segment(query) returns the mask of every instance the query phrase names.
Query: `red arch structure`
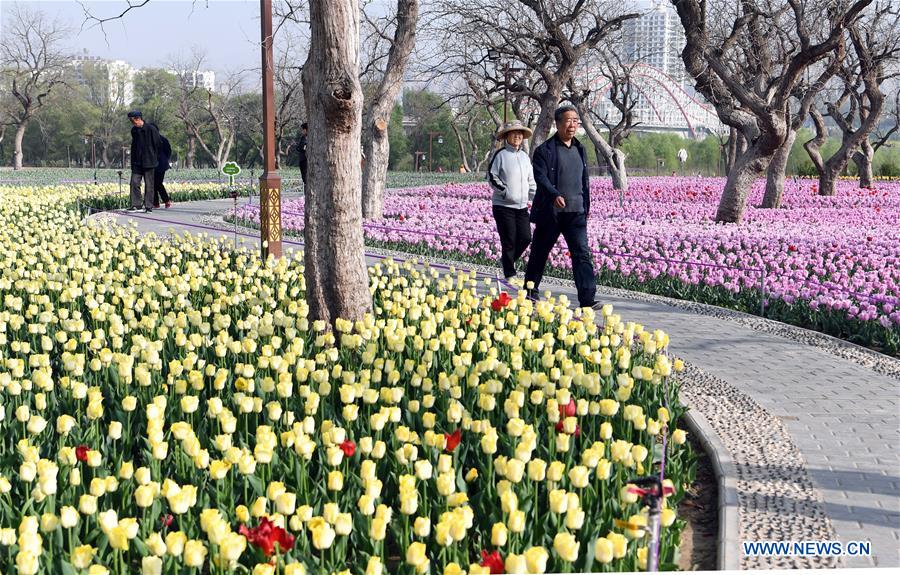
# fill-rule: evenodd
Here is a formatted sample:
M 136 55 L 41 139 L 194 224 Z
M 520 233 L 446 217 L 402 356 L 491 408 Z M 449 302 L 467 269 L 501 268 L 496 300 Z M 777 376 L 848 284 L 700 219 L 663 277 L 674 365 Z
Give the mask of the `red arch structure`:
M 674 125 L 670 119 L 671 115 L 680 115 L 691 137 L 696 137 L 699 130 L 704 129 L 712 133 L 722 131 L 722 125 L 713 107 L 695 98 L 669 76 L 657 68 L 640 62 L 632 70 L 632 80 L 636 89 L 643 95 L 659 123 L 643 124 L 652 127 L 681 128 L 682 126 Z M 588 101 L 588 105 L 595 109 L 599 106 L 601 97 L 609 91 L 610 82 L 595 69 L 588 71 L 588 76 L 595 78 L 587 83 L 593 97 Z

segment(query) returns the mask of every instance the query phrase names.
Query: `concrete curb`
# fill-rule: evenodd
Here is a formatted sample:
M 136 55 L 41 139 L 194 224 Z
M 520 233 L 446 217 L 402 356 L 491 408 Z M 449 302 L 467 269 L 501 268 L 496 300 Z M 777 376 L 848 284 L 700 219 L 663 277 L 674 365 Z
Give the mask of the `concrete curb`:
M 684 415 L 688 429 L 697 436 L 710 458 L 718 484 L 718 500 L 719 528 L 717 546 L 717 569 L 722 570 L 739 570 L 741 557 L 740 552 L 740 519 L 736 467 L 729 453 L 702 413 L 695 409 L 682 396 L 682 400 L 689 409 Z

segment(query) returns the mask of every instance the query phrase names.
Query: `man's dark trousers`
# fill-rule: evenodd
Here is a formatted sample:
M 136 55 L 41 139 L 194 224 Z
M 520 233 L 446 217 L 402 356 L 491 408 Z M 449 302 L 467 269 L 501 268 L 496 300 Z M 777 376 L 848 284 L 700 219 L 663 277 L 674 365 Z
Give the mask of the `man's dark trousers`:
M 531 242 L 531 230 L 527 208 L 518 209 L 510 207 L 493 205 L 492 210 L 501 242 L 501 262 L 503 269 L 504 277 L 509 278 L 516 275 L 515 263 Z
M 153 207 L 155 193 L 154 178 L 154 168 L 138 169 L 133 168 L 130 183 L 130 196 L 131 206 L 135 208 L 140 208 L 142 203 L 145 209 L 152 209 Z M 143 201 L 142 199 L 141 186 L 142 179 L 144 183 Z
M 526 269 L 525 282 L 534 282 L 534 289 L 538 290 L 549 255 L 561 233 L 564 237 L 571 256 L 573 273 L 578 296 L 579 305 L 583 307 L 593 305 L 596 293 L 596 281 L 587 234 L 587 216 L 583 213 L 558 212 L 552 217 L 538 223 L 535 228 L 531 248 L 531 252 Z
M 306 159 L 302 159 L 299 164 L 300 169 L 301 173 L 301 178 L 303 183 L 304 189 L 305 194 L 307 183 L 307 177 L 308 163 Z
M 154 183 L 155 187 L 154 202 L 154 207 L 158 206 L 160 202 L 167 203 L 171 201 L 164 184 L 164 177 L 166 172 L 163 170 L 156 170 L 154 174 Z

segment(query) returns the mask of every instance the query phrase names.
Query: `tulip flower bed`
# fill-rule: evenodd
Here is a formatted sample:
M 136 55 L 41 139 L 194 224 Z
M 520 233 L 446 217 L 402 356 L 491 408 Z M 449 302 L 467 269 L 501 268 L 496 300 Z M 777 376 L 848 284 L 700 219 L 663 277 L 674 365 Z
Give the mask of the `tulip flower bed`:
M 713 220 L 724 180 L 708 178 L 634 178 L 624 199 L 604 180 L 593 180 L 589 235 L 601 284 L 677 297 L 759 314 L 763 298 L 767 317 L 828 333 L 896 355 L 900 346 L 900 182 L 876 184 L 873 190 L 855 188 L 855 182 L 838 182 L 836 197 L 817 196 L 814 180 L 787 181 L 782 210 L 765 210 L 751 207 L 761 202 L 764 182 L 757 183 L 750 197 L 745 220 L 741 225 L 716 225 Z M 385 202 L 385 220 L 366 223 L 367 244 L 494 265 L 499 259 L 499 240 L 490 211 L 490 192 L 485 184 L 467 184 L 390 191 Z M 294 234 L 303 232 L 303 200 L 292 200 L 284 204 L 283 226 Z M 571 264 L 562 240 L 549 256 L 548 274 L 571 277 Z M 250 223 L 258 222 L 258 207 L 250 206 L 240 209 L 237 217 Z
M 76 185 L 64 185 L 42 188 L 46 190 L 60 190 L 66 193 L 76 193 L 78 197 L 78 204 L 84 209 L 99 211 L 122 209 L 129 207 L 130 203 L 129 194 L 127 190 L 119 194 L 118 184 L 80 184 Z M 233 189 L 226 185 L 210 183 L 196 183 L 175 182 L 166 184 L 166 188 L 173 202 L 190 202 L 194 201 L 229 198 L 234 190 L 241 197 L 245 197 L 256 190 L 245 186 L 237 186 Z
M 254 253 L 189 235 L 161 239 L 103 223 L 83 224 L 71 205 L 92 190 L 0 188 L 0 261 L 0 566 L 16 573 L 359 573 L 522 573 L 641 570 L 647 564 L 647 511 L 629 480 L 657 473 L 664 457 L 665 487 L 660 558 L 663 568 L 674 568 L 683 521 L 676 517 L 677 506 L 694 477 L 693 456 L 679 428 L 684 412 L 678 401 L 680 360 L 669 358 L 667 334 L 624 321 L 611 310 L 571 310 L 565 300 L 538 302 L 495 293 L 468 273 L 441 276 L 431 269 L 385 262 L 369 269 L 375 310 L 361 322 L 337 321 L 333 331 L 308 318 L 301 258 L 261 263 Z
M 88 168 L 26 168 L 18 171 L 0 168 L 0 186 L 8 185 L 25 186 L 44 186 L 60 184 L 84 184 L 93 183 L 95 170 Z M 427 185 L 482 181 L 483 173 L 468 173 L 406 172 L 388 171 L 387 176 L 387 185 L 391 188 L 402 188 Z M 217 169 L 181 169 L 170 169 L 166 175 L 166 182 L 210 182 L 223 183 L 229 179 Z M 299 187 L 301 178 L 300 169 L 295 167 L 288 167 L 278 170 L 286 189 Z M 245 166 L 241 174 L 235 178 L 235 183 L 244 186 L 252 180 L 256 189 L 261 171 L 260 167 L 250 168 Z M 101 184 L 118 183 L 118 170 L 101 168 L 96 170 L 97 181 Z M 130 171 L 126 169 L 123 173 L 123 184 L 127 188 Z

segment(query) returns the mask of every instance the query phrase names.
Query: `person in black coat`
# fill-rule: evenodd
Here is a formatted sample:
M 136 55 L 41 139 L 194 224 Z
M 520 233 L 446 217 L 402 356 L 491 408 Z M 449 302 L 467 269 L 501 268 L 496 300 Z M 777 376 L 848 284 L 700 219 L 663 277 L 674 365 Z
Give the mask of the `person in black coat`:
M 301 124 L 301 132 L 297 142 L 299 159 L 299 165 L 305 193 L 307 183 L 307 169 L 308 165 L 307 160 L 307 148 L 308 124 L 305 122 Z
M 167 209 L 171 206 L 171 201 L 164 184 L 165 173 L 170 167 L 171 154 L 172 152 L 170 143 L 167 138 L 160 134 L 159 162 L 154 172 L 155 193 L 154 200 L 154 207 L 159 208 L 161 199 Z
M 587 223 L 590 207 L 589 180 L 585 147 L 574 137 L 580 123 L 577 110 L 572 105 L 564 105 L 555 110 L 556 134 L 534 150 L 532 161 L 537 189 L 529 220 L 535 224 L 530 255 L 524 279 L 530 297 L 536 298 L 549 255 L 560 235 L 564 236 L 571 257 L 573 273 L 580 307 L 593 307 L 599 304 L 594 300 L 596 293 L 596 278 L 587 233 Z
M 145 123 L 139 110 L 130 111 L 127 115 L 132 124 L 130 197 L 131 205 L 128 211 L 132 212 L 139 211 L 143 202 L 144 212 L 152 212 L 155 191 L 154 178 L 154 173 L 159 161 L 160 135 L 154 124 Z M 141 185 L 142 179 L 144 184 L 143 199 L 141 192 Z

